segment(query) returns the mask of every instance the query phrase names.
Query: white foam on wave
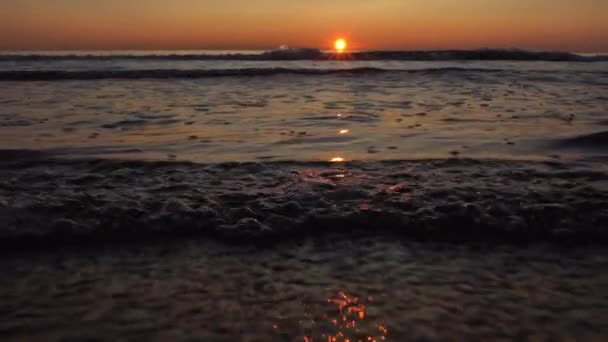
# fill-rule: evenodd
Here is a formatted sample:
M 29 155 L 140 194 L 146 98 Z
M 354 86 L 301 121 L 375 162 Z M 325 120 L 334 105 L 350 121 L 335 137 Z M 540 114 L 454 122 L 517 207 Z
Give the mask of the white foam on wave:
M 435 240 L 536 241 L 606 241 L 608 221 L 608 172 L 598 163 L 564 164 L 450 159 L 446 160 L 332 164 L 318 163 L 231 163 L 204 165 L 185 163 L 124 162 L 98 160 L 84 161 L 65 161 L 34 158 L 15 153 L 5 156 L 0 171 L 0 244 L 34 244 L 73 241 L 143 240 L 160 236 L 170 238 L 193 235 L 219 238 L 230 241 L 254 241 L 268 243 L 309 235 L 362 232 L 373 235 L 391 234 Z M 545 184 L 535 188 L 529 184 Z

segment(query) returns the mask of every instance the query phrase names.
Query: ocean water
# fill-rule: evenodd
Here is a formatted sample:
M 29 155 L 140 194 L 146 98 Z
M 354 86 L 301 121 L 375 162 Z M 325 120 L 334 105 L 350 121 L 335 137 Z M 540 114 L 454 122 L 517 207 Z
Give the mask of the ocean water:
M 595 57 L 517 52 L 377 53 L 330 54 L 306 50 L 298 53 L 214 52 L 21 53 L 0 55 L 0 144 L 3 163 L 0 169 L 0 219 L 6 228 L 0 230 L 2 241 L 27 241 L 50 237 L 117 237 L 200 233 L 238 239 L 281 237 L 337 230 L 397 231 L 413 235 L 442 235 L 460 238 L 487 238 L 607 237 L 604 230 L 608 217 L 606 154 L 608 145 L 608 61 Z
M 214 162 L 270 160 L 274 161 L 387 160 L 438 158 L 454 155 L 478 158 L 532 158 L 593 156 L 604 153 L 605 139 L 587 139 L 591 134 L 606 132 L 608 103 L 608 62 L 489 61 L 317 60 L 276 61 L 179 58 L 188 54 L 176 52 L 168 56 L 132 52 L 115 55 L 74 55 L 70 58 L 51 58 L 56 54 L 47 54 L 39 58 L 0 58 L 0 143 L 4 149 L 44 150 L 66 156 L 165 160 L 174 159 L 207 163 Z
M 608 62 L 601 58 L 517 52 L 361 53 L 338 55 L 311 52 L 268 54 L 257 52 L 129 52 L 0 53 L 0 266 L 6 272 L 0 280 L 0 338 L 9 341 L 121 340 L 286 341 L 528 340 L 546 339 L 605 340 L 607 311 L 608 171 Z

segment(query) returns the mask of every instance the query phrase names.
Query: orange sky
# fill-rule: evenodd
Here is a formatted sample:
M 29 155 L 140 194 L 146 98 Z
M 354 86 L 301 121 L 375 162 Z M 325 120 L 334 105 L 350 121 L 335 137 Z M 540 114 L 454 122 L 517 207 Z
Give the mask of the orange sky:
M 146 49 L 268 49 L 281 45 L 329 48 L 334 38 L 344 36 L 350 41 L 351 49 L 429 49 L 503 47 L 550 50 L 565 50 L 581 52 L 608 52 L 608 0 L 332 0 L 286 1 L 282 0 L 17 0 L 0 0 L 0 50 Z

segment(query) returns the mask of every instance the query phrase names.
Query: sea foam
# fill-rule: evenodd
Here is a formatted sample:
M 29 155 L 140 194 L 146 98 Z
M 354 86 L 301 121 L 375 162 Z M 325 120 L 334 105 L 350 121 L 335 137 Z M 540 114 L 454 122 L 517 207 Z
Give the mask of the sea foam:
M 13 152 L 5 154 L 0 169 L 0 242 L 8 246 L 15 244 L 47 244 L 73 240 L 95 242 L 112 240 L 129 241 L 158 237 L 201 236 L 225 240 L 267 243 L 309 235 L 361 232 L 372 235 L 395 234 L 407 237 L 441 241 L 448 240 L 591 242 L 605 241 L 608 236 L 608 173 L 589 164 L 543 163 L 460 159 L 351 163 L 340 165 L 321 163 L 247 163 L 199 164 L 172 162 L 147 162 L 96 160 L 82 161 L 51 160 L 33 155 L 21 157 Z

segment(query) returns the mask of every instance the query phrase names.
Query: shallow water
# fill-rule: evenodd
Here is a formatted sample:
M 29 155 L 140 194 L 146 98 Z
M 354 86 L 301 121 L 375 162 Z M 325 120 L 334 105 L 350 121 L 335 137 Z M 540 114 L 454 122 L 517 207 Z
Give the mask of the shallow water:
M 326 61 L 210 60 L 152 56 L 0 59 L 0 157 L 0 216 L 2 241 L 28 240 L 56 237 L 147 236 L 162 232 L 178 235 L 183 231 L 243 238 L 305 234 L 322 226 L 325 231 L 354 229 L 375 230 L 373 223 L 382 220 L 381 231 L 401 231 L 408 235 L 459 235 L 474 237 L 491 235 L 566 240 L 573 234 L 586 240 L 605 235 L 606 148 L 608 143 L 608 62 L 440 61 Z M 135 163 L 57 161 L 56 157 L 78 159 L 132 159 Z M 157 163 L 150 160 L 199 163 Z
M 43 149 L 64 156 L 81 157 L 99 156 L 138 159 L 163 159 L 211 162 L 268 160 L 324 161 L 331 160 L 380 160 L 459 156 L 510 159 L 574 158 L 605 155 L 608 105 L 608 62 L 582 63 L 578 62 L 448 61 L 207 61 L 112 59 L 93 61 L 92 60 L 0 61 L 1 70 L 60 71 L 44 81 L 0 81 L 0 144 L 3 149 Z M 598 132 L 603 134 L 584 143 L 577 139 Z M 212 69 L 232 76 L 208 74 Z
M 325 341 L 335 336 L 336 341 L 473 340 L 605 339 L 608 316 L 606 242 L 608 238 L 608 115 L 608 63 L 538 62 L 274 61 L 199 61 L 127 58 L 13 60 L 0 58 L 0 253 L 0 317 L 0 340 L 78 340 Z
M 0 162 L 0 243 L 7 248 L 24 245 L 66 244 L 83 242 L 101 244 L 110 241 L 139 241 L 161 237 L 202 236 L 235 241 L 255 242 L 268 245 L 305 236 L 319 236 L 339 231 L 346 235 L 361 232 L 374 236 L 395 233 L 400 236 L 436 240 L 514 242 L 553 241 L 564 243 L 608 242 L 608 169 L 604 162 L 536 162 L 458 159 L 385 162 L 352 162 L 341 164 L 303 162 L 198 164 L 174 162 L 148 162 L 95 160 L 83 161 L 48 160 L 37 154 L 4 153 Z
M 110 247 L 66 252 L 57 251 L 37 254 L 18 254 L 0 259 L 4 275 L 0 280 L 1 313 L 0 336 L 4 341 L 64 341 L 68 340 L 123 341 L 328 341 L 329 336 L 340 342 L 366 340 L 386 341 L 505 340 L 558 340 L 599 341 L 607 336 L 608 299 L 606 295 L 608 259 L 604 251 L 591 248 L 565 249 L 543 246 L 528 248 L 441 245 L 406 243 L 391 239 L 336 239 L 308 240 L 271 249 L 227 246 L 205 242 L 161 244 L 123 248 Z

